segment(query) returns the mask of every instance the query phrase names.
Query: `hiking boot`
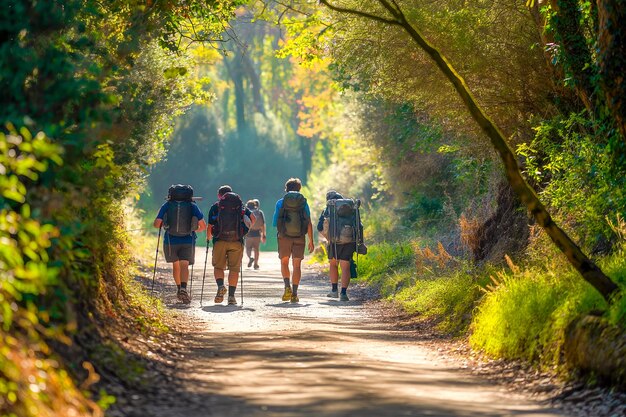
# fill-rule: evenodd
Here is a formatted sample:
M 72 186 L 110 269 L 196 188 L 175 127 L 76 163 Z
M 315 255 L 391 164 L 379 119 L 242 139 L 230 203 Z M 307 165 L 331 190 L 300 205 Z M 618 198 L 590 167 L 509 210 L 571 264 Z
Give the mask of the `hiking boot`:
M 250 258 L 247 266 L 249 268 L 253 265 L 254 259 L 252 258 Z
M 177 296 L 176 294 L 177 300 L 178 302 L 182 303 L 183 301 L 181 297 L 181 289 L 178 289 L 177 292 Z
M 327 295 L 327 297 L 332 298 L 339 298 L 339 292 L 337 291 L 333 291 L 331 290 Z
M 217 303 L 222 303 L 224 299 L 224 295 L 226 294 L 227 290 L 228 289 L 224 286 L 220 286 L 217 291 L 217 293 L 214 299 L 214 302 Z
M 259 269 L 259 265 L 257 264 L 255 264 L 254 267 L 255 270 L 258 270 Z
M 228 305 L 236 305 L 237 303 L 236 297 L 234 296 L 228 296 Z
M 349 301 L 349 297 L 348 299 L 347 293 L 341 293 L 340 296 L 340 301 Z
M 290 298 L 290 302 L 293 303 L 298 303 L 299 301 L 299 299 L 297 295 L 293 294 L 292 294 Z
M 292 297 L 292 291 L 291 287 L 285 287 L 284 292 L 282 297 L 282 301 L 290 301 L 290 300 Z
M 185 289 L 181 289 L 178 296 L 179 300 L 184 304 L 190 304 L 191 299 L 188 293 Z

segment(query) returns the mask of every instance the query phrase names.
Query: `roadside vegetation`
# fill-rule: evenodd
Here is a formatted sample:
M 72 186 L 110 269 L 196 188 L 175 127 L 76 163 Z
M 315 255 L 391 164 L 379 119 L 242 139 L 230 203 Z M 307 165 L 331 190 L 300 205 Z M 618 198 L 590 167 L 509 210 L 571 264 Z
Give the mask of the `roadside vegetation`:
M 359 259 L 360 279 L 379 288 L 382 296 L 435 323 L 442 332 L 469 337 L 473 347 L 495 357 L 518 358 L 565 372 L 582 371 L 622 384 L 626 379 L 622 368 L 596 369 L 597 362 L 620 354 L 626 329 L 626 256 L 626 160 L 623 40 L 612 29 L 625 27 L 623 7 L 616 1 L 367 1 L 282 2 L 225 0 L 201 2 L 171 1 L 22 0 L 10 2 L 0 20 L 0 123 L 0 416 L 100 415 L 116 399 L 97 384 L 104 379 L 140 384 L 143 364 L 118 344 L 119 333 L 166 332 L 162 309 L 134 282 L 137 239 L 130 231 L 147 227 L 171 183 L 193 183 L 205 212 L 218 186 L 228 183 L 246 199 L 259 198 L 268 219 L 288 177 L 305 178 L 304 190 L 316 220 L 329 187 L 362 200 L 369 254 Z M 459 96 L 432 61 L 414 41 L 405 18 L 448 58 L 490 120 L 497 125 L 531 187 L 555 220 L 618 290 L 601 291 L 586 283 L 546 235 L 546 216 L 528 216 L 526 199 L 519 200 L 519 184 L 510 185 L 501 161 Z M 602 355 L 593 360 L 585 352 L 586 334 L 604 334 Z M 138 206 L 145 214 L 141 226 L 129 206 Z
M 350 131 L 340 128 L 348 123 L 335 123 L 326 137 L 334 156 L 327 158 L 324 152 L 315 153 L 308 189 L 315 200 L 329 187 L 366 201 L 363 217 L 370 245 L 369 255 L 359 258 L 360 279 L 379 288 L 382 296 L 438 326 L 440 332 L 468 337 L 473 347 L 493 357 L 524 360 L 571 376 L 581 371 L 614 384 L 624 383 L 623 363 L 604 352 L 597 354 L 614 366 L 601 369 L 582 353 L 570 352 L 596 343 L 599 337 L 611 335 L 612 354 L 621 355 L 626 334 L 625 307 L 624 214 L 626 210 L 623 120 L 601 93 L 609 88 L 603 58 L 590 53 L 609 29 L 597 25 L 598 5 L 586 2 L 478 2 L 470 4 L 443 2 L 416 5 L 383 1 L 368 2 L 368 7 L 352 1 L 324 1 L 327 10 L 301 21 L 310 35 L 294 30 L 295 40 L 285 48 L 312 65 L 320 55 L 307 55 L 303 52 L 327 51 L 329 74 L 338 91 L 335 118 L 350 120 Z M 402 30 L 405 15 L 463 75 L 476 100 L 505 135 L 525 176 L 554 219 L 617 289 L 610 295 L 600 287 L 587 283 L 550 240 L 543 221 L 530 215 L 506 179 L 499 160 L 455 92 L 429 59 Z M 598 318 L 587 333 L 577 331 L 585 316 Z

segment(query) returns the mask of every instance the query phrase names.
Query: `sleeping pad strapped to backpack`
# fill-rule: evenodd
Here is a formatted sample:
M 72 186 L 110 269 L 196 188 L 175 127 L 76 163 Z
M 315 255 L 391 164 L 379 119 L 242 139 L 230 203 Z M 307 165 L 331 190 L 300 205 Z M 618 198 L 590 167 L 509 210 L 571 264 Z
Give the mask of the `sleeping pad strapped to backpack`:
M 283 198 L 283 205 L 279 212 L 277 222 L 277 226 L 280 236 L 286 237 L 297 238 L 302 237 L 306 234 L 308 229 L 309 217 L 306 212 L 305 208 L 307 201 L 305 197 L 299 192 L 290 191 L 285 194 Z
M 228 192 L 222 196 L 218 202 L 218 215 L 217 220 L 219 229 L 216 238 L 223 241 L 240 241 L 245 235 L 246 231 L 244 230 L 243 217 L 244 214 L 243 203 L 239 195 L 232 192 Z
M 168 207 L 163 219 L 164 229 L 172 236 L 189 236 L 193 232 L 192 223 L 192 213 L 193 215 L 192 204 L 193 190 L 191 186 L 187 185 L 177 184 L 170 187 L 168 191 Z

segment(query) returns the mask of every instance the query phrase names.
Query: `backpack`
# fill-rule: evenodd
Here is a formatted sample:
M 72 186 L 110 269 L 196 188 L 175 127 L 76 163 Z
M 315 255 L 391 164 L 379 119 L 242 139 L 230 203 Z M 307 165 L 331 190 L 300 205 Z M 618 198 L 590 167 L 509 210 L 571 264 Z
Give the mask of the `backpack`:
M 265 223 L 264 215 L 260 209 L 254 209 L 252 210 L 251 211 L 253 215 L 254 215 L 256 219 L 255 222 L 249 230 L 254 231 L 261 230 Z
M 168 193 L 168 206 L 163 218 L 164 229 L 172 236 L 188 236 L 192 234 L 193 230 L 193 210 L 192 203 L 193 191 L 192 187 L 188 185 L 177 184 L 170 186 Z
M 216 203 L 218 206 L 218 214 L 217 218 L 218 226 L 218 230 L 216 236 L 219 240 L 226 241 L 239 241 L 244 237 L 247 231 L 244 229 L 243 218 L 244 211 L 243 207 L 243 203 L 239 195 L 232 192 L 228 192 Z
M 294 238 L 303 237 L 307 232 L 310 219 L 306 212 L 305 208 L 307 201 L 305 197 L 301 193 L 292 191 L 286 193 L 283 198 L 283 205 L 278 214 L 277 225 L 278 232 L 280 236 Z
M 334 199 L 336 200 L 328 200 L 326 214 L 324 221 L 324 231 L 322 232 L 329 242 L 339 244 L 356 243 L 360 232 L 358 229 L 359 225 L 358 220 L 358 205 L 354 199 Z

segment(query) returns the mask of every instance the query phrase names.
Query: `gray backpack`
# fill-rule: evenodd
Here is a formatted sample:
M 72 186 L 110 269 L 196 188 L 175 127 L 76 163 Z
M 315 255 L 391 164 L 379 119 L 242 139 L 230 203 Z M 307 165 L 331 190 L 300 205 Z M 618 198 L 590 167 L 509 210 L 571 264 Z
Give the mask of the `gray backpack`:
M 353 243 L 357 242 L 359 224 L 358 223 L 358 205 L 356 201 L 352 199 L 336 199 L 327 201 L 327 216 L 324 220 L 324 231 L 323 233 L 330 243 L 342 244 Z
M 292 191 L 291 192 L 287 192 L 283 198 L 283 205 L 278 214 L 277 225 L 279 236 L 295 238 L 303 237 L 307 232 L 310 219 L 305 209 L 307 201 L 305 197 L 301 193 Z

